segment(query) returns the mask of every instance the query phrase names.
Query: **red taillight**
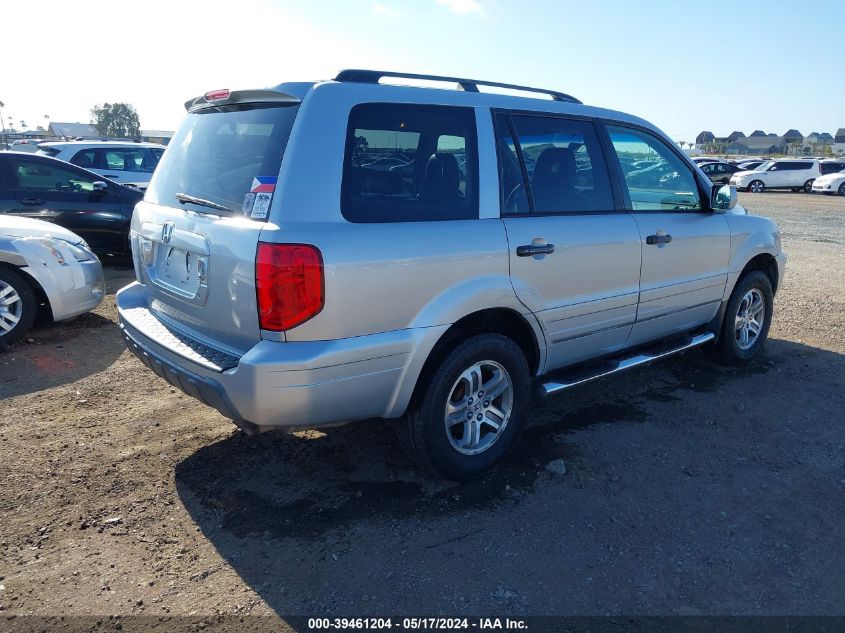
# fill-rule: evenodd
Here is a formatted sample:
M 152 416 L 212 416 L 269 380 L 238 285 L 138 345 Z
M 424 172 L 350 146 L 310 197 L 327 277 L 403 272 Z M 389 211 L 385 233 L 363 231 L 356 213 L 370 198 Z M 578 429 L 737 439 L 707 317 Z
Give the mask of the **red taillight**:
M 206 101 L 212 101 L 228 99 L 230 95 L 229 89 L 220 89 L 207 92 L 204 96 Z
M 324 303 L 324 278 L 322 257 L 320 251 L 315 246 L 300 244 L 275 244 L 258 242 L 255 277 L 260 327 L 265 330 L 282 331 L 290 329 L 312 318 L 322 310 Z

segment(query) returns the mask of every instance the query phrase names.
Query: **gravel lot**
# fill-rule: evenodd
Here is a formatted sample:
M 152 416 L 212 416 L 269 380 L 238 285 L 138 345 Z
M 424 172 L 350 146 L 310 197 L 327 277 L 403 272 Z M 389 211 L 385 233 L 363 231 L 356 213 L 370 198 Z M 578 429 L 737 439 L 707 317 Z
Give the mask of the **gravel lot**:
M 330 431 L 246 437 L 221 416 L 160 381 L 123 348 L 116 325 L 113 293 L 96 312 L 69 324 L 41 329 L 0 358 L 0 608 L 8 614 L 104 614 L 189 615 L 210 620 L 220 614 L 409 615 L 460 614 L 845 614 L 845 388 L 845 199 L 792 194 L 742 194 L 740 204 L 779 221 L 789 259 L 786 281 L 776 299 L 776 316 L 764 356 L 742 371 L 718 367 L 698 351 L 580 389 L 536 407 L 529 430 L 505 467 L 483 480 L 460 486 L 421 479 L 402 455 L 387 422 L 372 421 Z M 131 267 L 119 261 L 108 266 L 110 294 L 132 279 Z M 565 459 L 566 475 L 547 472 L 546 463 Z

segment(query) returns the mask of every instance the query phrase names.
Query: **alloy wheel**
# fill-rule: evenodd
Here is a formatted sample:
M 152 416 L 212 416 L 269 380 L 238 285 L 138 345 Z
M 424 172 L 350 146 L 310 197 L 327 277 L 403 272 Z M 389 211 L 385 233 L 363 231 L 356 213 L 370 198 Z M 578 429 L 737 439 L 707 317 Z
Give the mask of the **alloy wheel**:
M 19 294 L 14 287 L 0 279 L 0 336 L 9 332 L 16 326 L 20 319 L 23 308 L 23 302 Z
M 482 453 L 491 447 L 501 436 L 510 418 L 513 408 L 514 387 L 510 376 L 502 365 L 494 361 L 487 360 L 474 363 L 458 377 L 449 393 L 445 408 L 444 420 L 447 437 L 452 447 L 460 453 L 467 455 Z
M 739 304 L 735 320 L 735 333 L 737 346 L 744 351 L 750 349 L 757 341 L 762 330 L 765 319 L 765 303 L 761 291 L 756 288 L 751 288 L 743 297 Z

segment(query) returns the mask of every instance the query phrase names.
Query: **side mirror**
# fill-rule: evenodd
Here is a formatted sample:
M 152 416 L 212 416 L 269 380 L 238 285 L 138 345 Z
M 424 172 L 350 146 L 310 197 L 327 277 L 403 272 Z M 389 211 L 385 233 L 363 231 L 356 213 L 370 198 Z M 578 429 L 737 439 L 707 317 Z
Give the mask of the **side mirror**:
M 104 194 L 108 192 L 109 188 L 107 183 L 103 181 L 95 181 L 92 183 L 93 193 L 98 194 Z
M 711 200 L 710 205 L 713 210 L 720 211 L 727 211 L 733 209 L 737 203 L 737 191 L 735 185 L 713 185 L 711 192 Z

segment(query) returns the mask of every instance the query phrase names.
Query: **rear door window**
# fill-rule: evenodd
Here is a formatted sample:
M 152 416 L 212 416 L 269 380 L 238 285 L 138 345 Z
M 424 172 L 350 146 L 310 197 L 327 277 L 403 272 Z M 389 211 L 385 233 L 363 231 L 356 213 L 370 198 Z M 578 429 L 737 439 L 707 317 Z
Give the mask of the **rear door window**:
M 526 177 L 530 185 L 530 200 L 533 213 L 570 213 L 613 210 L 614 206 L 607 170 L 600 146 L 592 124 L 588 121 L 576 120 L 554 117 L 516 115 L 511 117 L 520 149 Z
M 208 107 L 188 114 L 159 162 L 144 199 L 156 204 L 179 208 L 183 206 L 202 213 L 244 214 L 254 219 L 266 220 L 287 142 L 298 110 L 298 105 L 243 104 Z M 209 202 L 214 206 L 189 201 L 186 196 Z
M 149 148 L 148 152 L 149 151 L 151 163 L 153 170 L 157 166 L 164 152 L 165 151 L 159 148 Z
M 151 157 L 145 148 L 132 148 L 130 149 L 118 148 L 112 149 L 104 149 L 98 150 L 101 154 L 100 164 L 104 165 L 101 169 L 132 172 L 144 172 L 151 173 L 154 168 Z
M 820 173 L 823 175 L 834 173 L 841 171 L 845 168 L 845 162 L 833 162 L 829 163 L 820 163 Z
M 500 184 L 501 214 L 515 214 L 530 213 L 530 207 L 523 169 L 507 115 L 498 113 L 495 118 Z
M 80 167 L 88 169 L 95 169 L 99 167 L 97 160 L 97 150 L 92 148 L 79 151 L 71 158 L 70 162 Z
M 807 170 L 812 168 L 813 164 L 809 162 L 785 161 L 780 161 L 776 163 L 777 170 L 786 171 Z
M 460 107 L 373 103 L 357 105 L 351 110 L 348 128 L 340 208 L 344 217 L 351 222 L 408 222 L 478 218 L 478 161 L 474 109 Z
M 92 193 L 94 189 L 93 184 L 96 179 L 74 169 L 50 162 L 25 160 L 11 162 L 12 170 L 12 176 L 19 191 L 50 193 L 71 193 L 88 194 Z

